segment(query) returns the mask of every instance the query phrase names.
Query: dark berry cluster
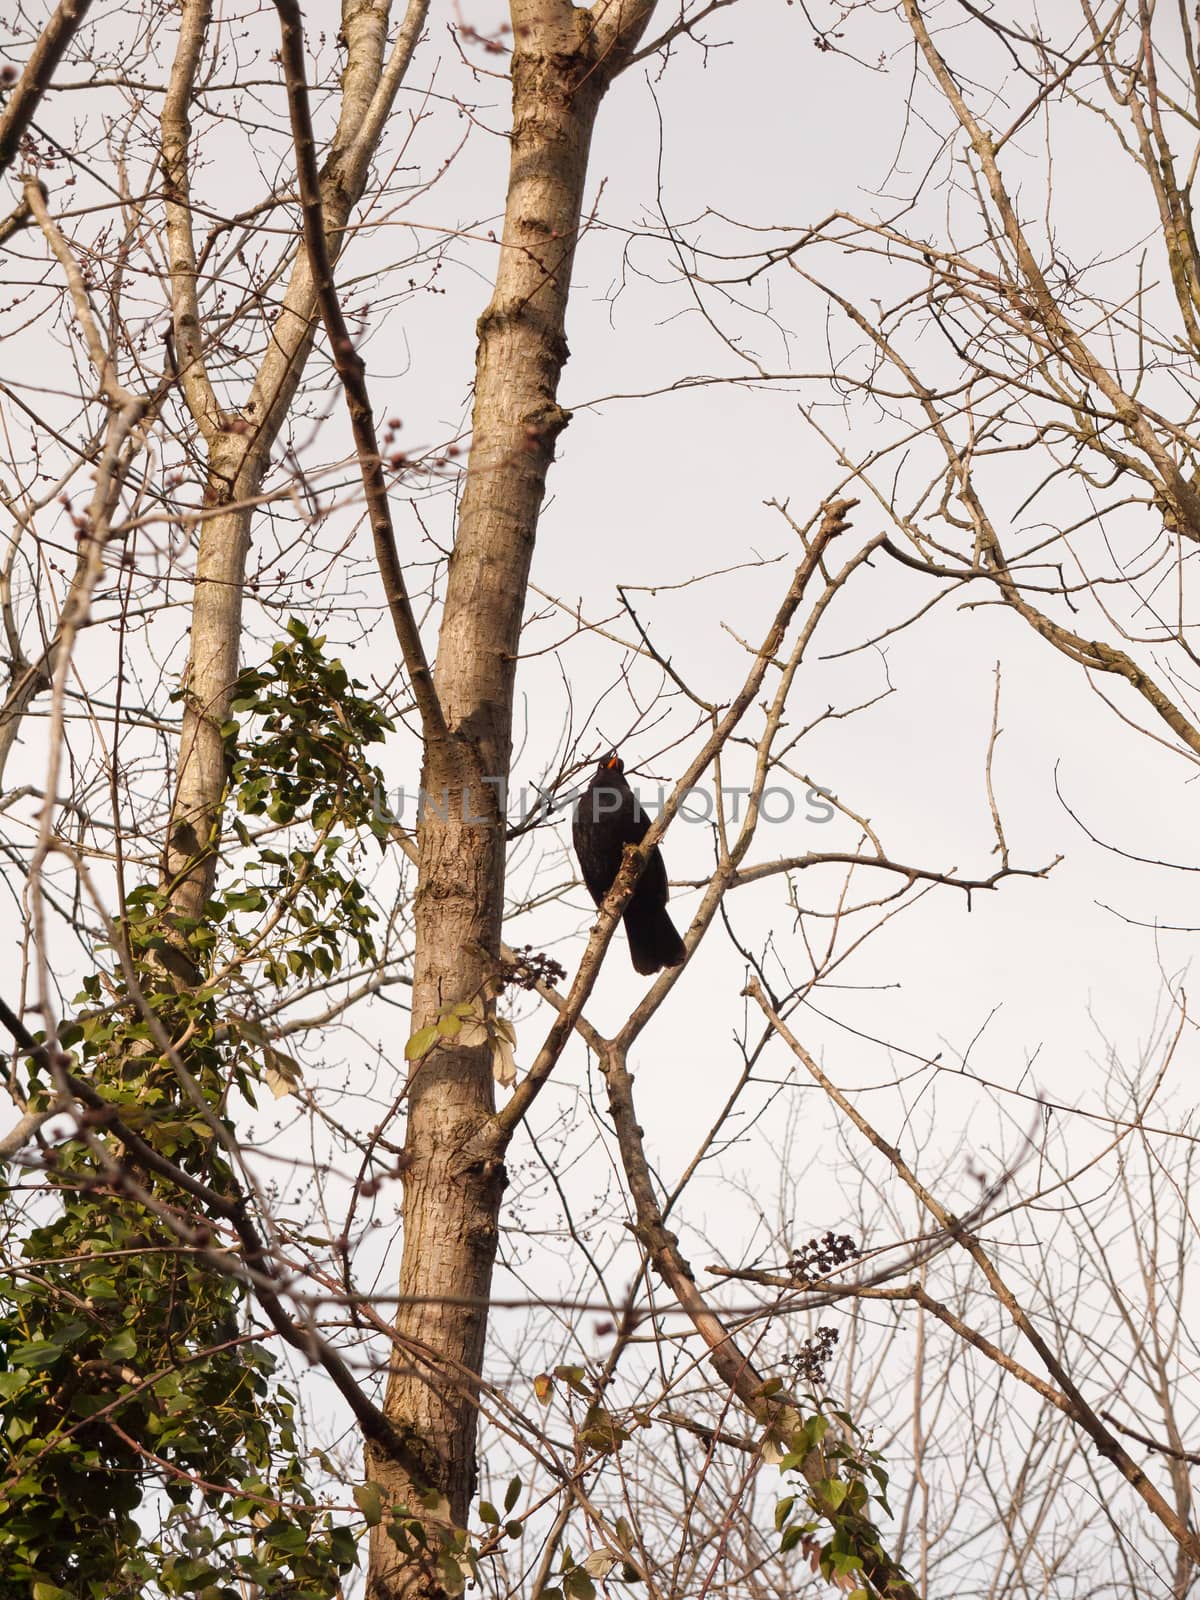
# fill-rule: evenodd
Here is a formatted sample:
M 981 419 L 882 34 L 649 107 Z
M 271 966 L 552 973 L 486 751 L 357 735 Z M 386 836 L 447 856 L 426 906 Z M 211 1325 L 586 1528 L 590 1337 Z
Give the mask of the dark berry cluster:
M 847 1235 L 834 1235 L 830 1230 L 819 1238 L 814 1237 L 801 1246 L 792 1250 L 788 1264 L 788 1272 L 796 1283 L 811 1283 L 847 1262 L 858 1259 L 862 1253 L 854 1240 Z
M 566 968 L 555 959 L 528 944 L 514 949 L 512 961 L 501 962 L 498 976 L 502 988 L 511 985 L 527 990 L 533 990 L 539 982 L 552 985 L 566 978 Z
M 814 1335 L 807 1339 L 798 1351 L 784 1358 L 787 1365 L 792 1369 L 795 1381 L 815 1387 L 824 1386 L 826 1379 L 826 1366 L 834 1354 L 839 1337 L 837 1330 L 826 1326 L 820 1326 Z

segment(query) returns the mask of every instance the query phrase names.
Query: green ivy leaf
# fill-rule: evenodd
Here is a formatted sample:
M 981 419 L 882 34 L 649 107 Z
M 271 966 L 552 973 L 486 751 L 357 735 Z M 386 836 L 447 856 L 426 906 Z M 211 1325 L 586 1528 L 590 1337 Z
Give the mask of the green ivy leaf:
M 352 1492 L 354 1500 L 369 1527 L 379 1526 L 383 1518 L 383 1500 L 379 1485 L 369 1481 L 354 1487 Z
M 102 1354 L 107 1360 L 126 1361 L 131 1359 L 138 1351 L 138 1339 L 132 1328 L 126 1328 L 102 1345 Z

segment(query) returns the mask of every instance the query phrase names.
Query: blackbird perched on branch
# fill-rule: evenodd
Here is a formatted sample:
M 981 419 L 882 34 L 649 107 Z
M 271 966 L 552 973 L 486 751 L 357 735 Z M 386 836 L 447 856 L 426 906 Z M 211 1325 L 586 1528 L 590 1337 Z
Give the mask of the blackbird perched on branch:
M 573 824 L 573 843 L 585 884 L 597 906 L 606 898 L 622 864 L 624 846 L 640 843 L 651 823 L 625 778 L 622 760 L 613 752 L 603 758 L 576 807 Z M 683 942 L 665 910 L 669 892 L 665 866 L 660 850 L 654 847 L 623 914 L 633 966 L 639 974 L 648 975 L 683 964 L 686 954 Z

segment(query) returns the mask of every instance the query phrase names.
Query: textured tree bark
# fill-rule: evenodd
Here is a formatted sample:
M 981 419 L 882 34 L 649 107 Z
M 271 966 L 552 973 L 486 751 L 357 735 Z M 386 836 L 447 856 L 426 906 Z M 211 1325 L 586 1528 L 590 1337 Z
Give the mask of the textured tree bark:
M 608 84 L 632 53 L 653 9 L 653 0 L 630 0 L 578 10 L 566 0 L 513 0 L 512 117 L 510 169 L 503 237 L 493 296 L 479 323 L 472 441 L 440 632 L 435 683 L 451 737 L 426 749 L 422 786 L 435 799 L 420 826 L 413 1029 L 432 1023 L 444 1007 L 481 997 L 500 942 L 505 866 L 504 816 L 497 783 L 508 775 L 514 676 L 531 555 L 555 439 L 570 418 L 557 405 L 558 381 L 567 353 L 564 326 L 594 118 Z M 449 1041 L 414 1066 L 410 1088 L 397 1354 L 386 1396 L 387 1417 L 428 1461 L 429 1485 L 413 1485 L 393 1466 L 375 1459 L 371 1474 L 416 1511 L 413 1488 L 434 1487 L 446 1497 L 455 1523 L 463 1523 L 474 1491 L 477 1394 L 505 1173 L 498 1158 L 468 1154 L 471 1141 L 495 1111 L 490 1049 Z M 369 1584 L 372 1600 L 438 1592 L 437 1575 L 402 1556 L 382 1525 L 373 1532 Z M 460 1297 L 457 1305 L 437 1304 L 438 1293 Z

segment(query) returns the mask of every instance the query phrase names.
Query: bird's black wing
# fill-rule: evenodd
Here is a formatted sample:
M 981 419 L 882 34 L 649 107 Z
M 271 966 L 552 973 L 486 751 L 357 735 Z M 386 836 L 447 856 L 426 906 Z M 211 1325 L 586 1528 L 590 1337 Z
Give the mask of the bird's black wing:
M 621 866 L 625 844 L 639 844 L 650 824 L 622 773 L 601 769 L 581 796 L 573 821 L 573 842 L 585 884 L 595 903 L 600 904 L 607 894 Z

